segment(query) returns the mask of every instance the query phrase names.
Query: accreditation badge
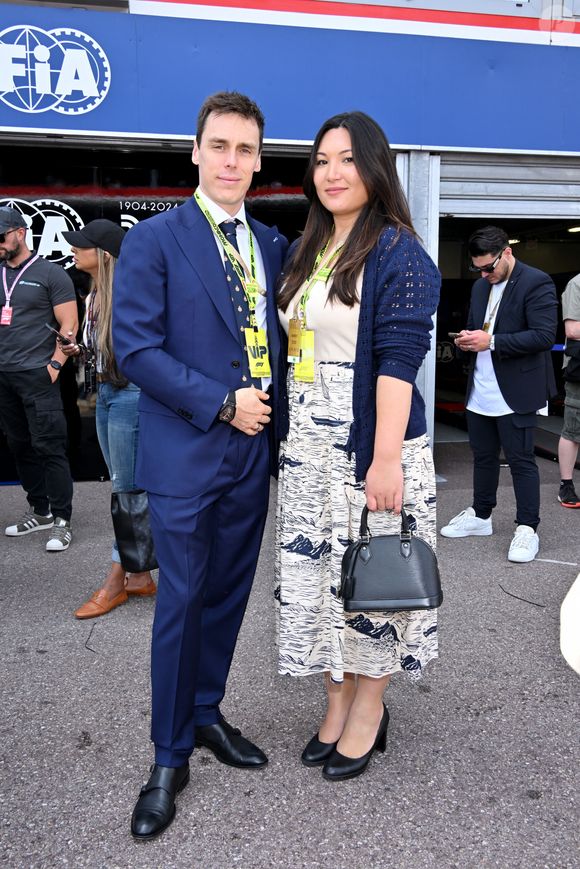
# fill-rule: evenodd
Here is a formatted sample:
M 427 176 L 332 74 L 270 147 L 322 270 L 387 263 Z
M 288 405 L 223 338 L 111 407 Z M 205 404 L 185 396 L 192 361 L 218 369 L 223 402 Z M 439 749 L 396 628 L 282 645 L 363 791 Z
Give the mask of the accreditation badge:
M 296 317 L 294 317 L 289 320 L 288 339 L 288 348 L 287 359 L 288 363 L 300 363 L 300 351 L 301 329 L 300 320 Z
M 314 330 L 308 329 L 302 329 L 300 333 L 300 361 L 294 365 L 294 380 L 304 382 L 314 383 Z
M 263 328 L 257 328 L 249 327 L 244 329 L 251 378 L 271 377 L 271 371 L 268 350 L 266 333 Z
M 0 315 L 0 326 L 8 326 L 12 323 L 13 310 L 10 306 L 6 305 L 2 307 Z
M 245 281 L 245 292 L 248 302 L 249 307 L 251 311 L 255 311 L 257 303 L 258 296 L 260 293 L 259 285 L 254 281 Z

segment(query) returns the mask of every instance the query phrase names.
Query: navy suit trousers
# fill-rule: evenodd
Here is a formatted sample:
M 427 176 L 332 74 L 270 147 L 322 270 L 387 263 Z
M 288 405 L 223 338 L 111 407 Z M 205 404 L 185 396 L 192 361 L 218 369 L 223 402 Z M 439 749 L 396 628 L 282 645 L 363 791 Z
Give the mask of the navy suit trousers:
M 155 761 L 161 765 L 175 767 L 184 764 L 194 749 L 194 726 L 217 723 L 220 719 L 219 705 L 222 699 L 236 643 L 255 573 L 268 507 L 269 483 L 269 454 L 266 430 L 251 438 L 233 428 L 225 458 L 211 486 L 203 493 L 194 497 L 176 498 L 149 493 L 151 524 L 160 571 L 152 640 L 152 739 L 155 745 Z
M 508 414 L 497 418 L 466 411 L 470 444 L 474 458 L 473 484 L 474 488 L 473 508 L 479 518 L 488 518 L 495 506 L 500 470 L 500 448 L 502 448 L 511 472 L 517 507 L 516 522 L 536 529 L 540 521 L 540 484 L 534 449 L 535 414 Z

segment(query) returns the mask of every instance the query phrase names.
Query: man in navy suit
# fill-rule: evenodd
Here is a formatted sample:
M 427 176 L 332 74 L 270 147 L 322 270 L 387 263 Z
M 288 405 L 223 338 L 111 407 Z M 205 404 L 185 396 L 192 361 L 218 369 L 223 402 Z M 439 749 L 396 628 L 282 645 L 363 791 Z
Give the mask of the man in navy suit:
M 193 198 L 181 206 L 136 225 L 126 236 L 115 276 L 113 329 L 115 354 L 122 372 L 142 389 L 136 483 L 148 492 L 152 529 L 160 572 L 152 641 L 152 739 L 155 745 L 155 765 L 133 811 L 131 830 L 136 839 L 150 839 L 161 833 L 174 819 L 176 794 L 189 782 L 189 757 L 195 745 L 207 746 L 225 764 L 246 768 L 264 767 L 268 757 L 225 720 L 219 708 L 256 567 L 267 512 L 272 446 L 277 440 L 271 410 L 284 405 L 279 396 L 282 366 L 274 288 L 288 244 L 281 235 L 246 216 L 244 201 L 255 171 L 259 171 L 264 119 L 257 105 L 241 94 L 221 92 L 208 98 L 200 110 L 192 160 L 199 168 L 199 186 Z
M 506 232 L 496 227 L 489 226 L 475 232 L 469 239 L 468 247 L 472 260 L 470 270 L 482 274 L 473 287 L 467 326 L 454 341 L 459 349 L 471 354 L 467 391 L 467 417 L 469 438 L 474 457 L 474 494 L 472 506 L 460 512 L 440 532 L 447 537 L 486 536 L 493 533 L 491 516 L 496 500 L 500 469 L 500 446 L 510 467 L 516 499 L 516 529 L 508 553 L 508 560 L 518 563 L 533 561 L 539 549 L 538 527 L 540 520 L 540 485 L 534 450 L 534 433 L 537 413 L 547 413 L 547 401 L 556 391 L 550 351 L 555 339 L 557 324 L 557 299 L 554 285 L 549 275 L 515 260 Z

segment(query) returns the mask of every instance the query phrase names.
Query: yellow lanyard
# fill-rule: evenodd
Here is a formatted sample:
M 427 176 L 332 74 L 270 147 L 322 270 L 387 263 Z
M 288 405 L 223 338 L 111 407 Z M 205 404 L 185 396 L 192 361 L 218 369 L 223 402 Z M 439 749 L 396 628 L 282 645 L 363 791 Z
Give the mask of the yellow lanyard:
M 256 262 L 253 235 L 248 226 L 250 261 L 250 268 L 247 267 L 239 253 L 229 241 L 206 207 L 196 189 L 194 197 L 201 210 L 224 249 L 225 254 L 228 258 L 242 285 L 248 304 L 251 324 L 255 327 L 256 323 L 255 311 L 258 293 L 265 296 L 265 291 L 259 286 L 256 275 Z
M 343 246 L 341 243 L 330 255 L 326 261 L 324 261 L 328 247 L 329 242 L 324 246 L 319 252 L 315 260 L 313 268 L 307 280 L 305 289 L 300 299 L 295 307 L 294 316 L 300 319 L 302 328 L 304 328 L 306 320 L 306 306 L 310 296 L 312 288 L 318 280 L 322 280 L 327 281 L 332 271 L 334 262 Z

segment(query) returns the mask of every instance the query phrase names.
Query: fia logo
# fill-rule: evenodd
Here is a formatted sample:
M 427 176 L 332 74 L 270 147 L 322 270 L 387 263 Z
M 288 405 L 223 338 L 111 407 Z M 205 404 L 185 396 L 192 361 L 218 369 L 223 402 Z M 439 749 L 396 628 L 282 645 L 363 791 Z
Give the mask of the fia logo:
M 92 110 L 104 100 L 110 87 L 111 75 L 109 62 L 102 48 L 93 38 L 82 32 L 71 28 L 63 28 L 46 31 L 37 27 L 24 25 L 11 27 L 0 32 L 0 100 L 11 108 L 24 113 L 38 113 L 53 110 L 64 115 L 79 115 Z
M 9 207 L 14 208 L 21 212 L 28 227 L 26 238 L 27 246 L 47 259 L 60 265 L 66 269 L 70 268 L 73 263 L 71 248 L 62 235 L 63 231 L 78 230 L 83 228 L 84 222 L 77 212 L 65 203 L 52 199 L 41 199 L 30 202 L 24 200 L 12 198 L 0 199 L 0 207 Z

